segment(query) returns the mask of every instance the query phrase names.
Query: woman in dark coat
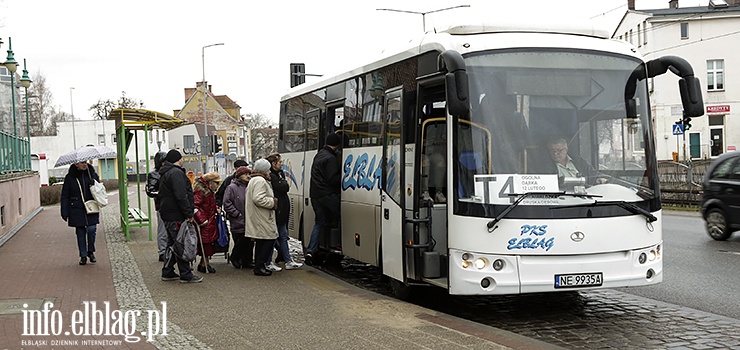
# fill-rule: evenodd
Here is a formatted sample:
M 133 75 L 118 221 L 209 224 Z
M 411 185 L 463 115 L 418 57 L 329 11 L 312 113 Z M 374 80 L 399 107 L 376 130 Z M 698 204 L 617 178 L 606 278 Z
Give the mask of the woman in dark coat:
M 245 237 L 245 222 L 246 218 L 245 207 L 245 194 L 247 186 L 249 182 L 251 170 L 244 165 L 236 169 L 233 180 L 226 188 L 223 198 L 223 209 L 226 213 L 228 217 L 230 225 L 230 230 L 234 244 L 229 260 L 235 268 L 252 268 L 253 250 L 254 246 L 253 241 L 249 238 Z
M 209 258 L 214 255 L 216 250 L 212 243 L 216 242 L 218 238 L 217 222 L 216 218 L 217 208 L 215 194 L 221 182 L 220 175 L 215 172 L 211 172 L 197 178 L 193 185 L 195 213 L 194 218 L 196 222 L 200 227 L 200 231 L 203 245 L 199 247 L 197 254 L 202 256 L 197 269 L 199 272 L 203 272 L 216 273 L 215 269 L 209 265 Z
M 99 221 L 99 213 L 87 214 L 83 202 L 94 199 L 90 190 L 92 183 L 92 179 L 100 181 L 98 176 L 93 167 L 86 162 L 80 162 L 71 165 L 67 174 L 64 179 L 61 197 L 61 217 L 67 222 L 69 227 L 75 227 L 80 258 L 79 265 L 86 265 L 88 258 L 92 264 L 96 262 L 95 251 L 96 228 Z
M 300 268 L 303 265 L 292 260 L 288 245 L 289 236 L 287 226 L 290 213 L 290 199 L 288 193 L 290 186 L 282 169 L 282 156 L 278 153 L 269 154 L 267 158 L 271 165 L 270 172 L 270 180 L 274 194 L 277 199 L 276 220 L 276 224 L 279 236 L 276 245 L 278 252 L 277 262 L 283 261 L 287 270 Z M 274 271 L 280 271 L 271 261 L 268 268 Z

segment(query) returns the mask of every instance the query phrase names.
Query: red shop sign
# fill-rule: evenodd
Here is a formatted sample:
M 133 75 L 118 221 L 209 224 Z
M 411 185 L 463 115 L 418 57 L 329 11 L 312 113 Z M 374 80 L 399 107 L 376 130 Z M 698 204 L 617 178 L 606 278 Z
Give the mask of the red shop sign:
M 706 106 L 706 113 L 729 113 L 730 111 L 730 106 L 728 105 L 716 105 L 714 106 Z

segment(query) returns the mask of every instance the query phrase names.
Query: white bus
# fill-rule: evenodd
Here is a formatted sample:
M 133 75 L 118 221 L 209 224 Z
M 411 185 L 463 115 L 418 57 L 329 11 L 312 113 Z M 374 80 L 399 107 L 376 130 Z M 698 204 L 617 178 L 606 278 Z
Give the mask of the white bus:
M 320 248 L 380 267 L 398 296 L 406 297 L 414 285 L 436 285 L 455 295 L 491 295 L 638 286 L 662 282 L 662 215 L 649 94 L 650 79 L 669 70 L 676 74 L 686 117 L 704 114 L 700 85 L 687 61 L 672 55 L 645 62 L 633 47 L 593 28 L 534 28 L 475 25 L 454 27 L 438 33 L 429 33 L 404 49 L 369 64 L 314 84 L 297 86 L 281 99 L 279 150 L 284 156 L 284 168 L 290 176 L 292 208 L 288 232 L 307 246 L 315 218 L 309 196 L 311 162 L 330 131 L 344 134 L 347 141 L 342 153 L 341 220 L 321 235 Z M 567 163 L 559 169 L 554 160 L 557 154 L 567 154 Z

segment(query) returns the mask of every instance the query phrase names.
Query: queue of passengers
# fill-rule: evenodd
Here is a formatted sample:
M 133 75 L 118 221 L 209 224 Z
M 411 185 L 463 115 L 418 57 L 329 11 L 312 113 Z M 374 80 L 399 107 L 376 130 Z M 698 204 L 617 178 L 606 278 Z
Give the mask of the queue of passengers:
M 290 212 L 289 185 L 282 167 L 282 159 L 279 153 L 270 154 L 266 159 L 257 160 L 250 169 L 244 161 L 235 161 L 235 172 L 222 182 L 218 173 L 212 172 L 195 177 L 191 186 L 182 163 L 182 156 L 178 150 L 169 150 L 158 168 L 155 163 L 156 174 L 148 177 L 147 187 L 155 187 L 155 206 L 160 219 L 158 237 L 160 258 L 163 262 L 162 277 L 163 281 L 178 280 L 183 283 L 198 283 L 204 279 L 192 273 L 189 261 L 184 261 L 175 251 L 175 243 L 180 226 L 188 222 L 198 226 L 200 234 L 198 242 L 197 254 L 201 256 L 196 269 L 202 273 L 216 273 L 209 260 L 215 254 L 218 237 L 217 219 L 218 213 L 228 220 L 234 246 L 228 260 L 235 268 L 252 268 L 255 275 L 268 276 L 283 269 L 277 265 L 281 262 L 286 270 L 299 269 L 303 264 L 293 261 L 288 246 L 287 222 Z M 272 260 L 274 248 L 278 252 L 276 260 Z M 179 274 L 174 271 L 177 263 Z

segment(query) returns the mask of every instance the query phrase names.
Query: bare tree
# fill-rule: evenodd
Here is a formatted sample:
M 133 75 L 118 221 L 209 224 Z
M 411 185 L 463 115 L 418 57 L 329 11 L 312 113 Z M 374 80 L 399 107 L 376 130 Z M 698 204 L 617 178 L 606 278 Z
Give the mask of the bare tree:
M 102 120 L 107 118 L 107 117 L 113 109 L 120 108 L 144 108 L 145 106 L 142 100 L 133 99 L 126 96 L 126 92 L 122 90 L 122 95 L 116 103 L 109 99 L 105 100 L 99 99 L 97 103 L 89 107 L 87 111 L 91 111 L 94 119 L 98 119 Z
M 47 86 L 45 76 L 39 71 L 34 75 L 32 83 L 28 91 L 28 107 L 31 136 L 45 136 L 56 135 L 57 127 L 56 122 L 67 119 L 53 104 L 53 95 L 50 88 Z
M 112 110 L 116 108 L 115 103 L 110 100 L 105 100 L 99 99 L 97 103 L 91 106 L 88 110 L 93 113 L 93 118 L 101 120 L 105 120 Z
M 258 113 L 255 114 L 249 113 L 242 115 L 242 118 L 245 122 L 246 127 L 249 129 L 259 129 L 273 127 L 277 127 L 277 123 L 269 119 L 265 115 Z

